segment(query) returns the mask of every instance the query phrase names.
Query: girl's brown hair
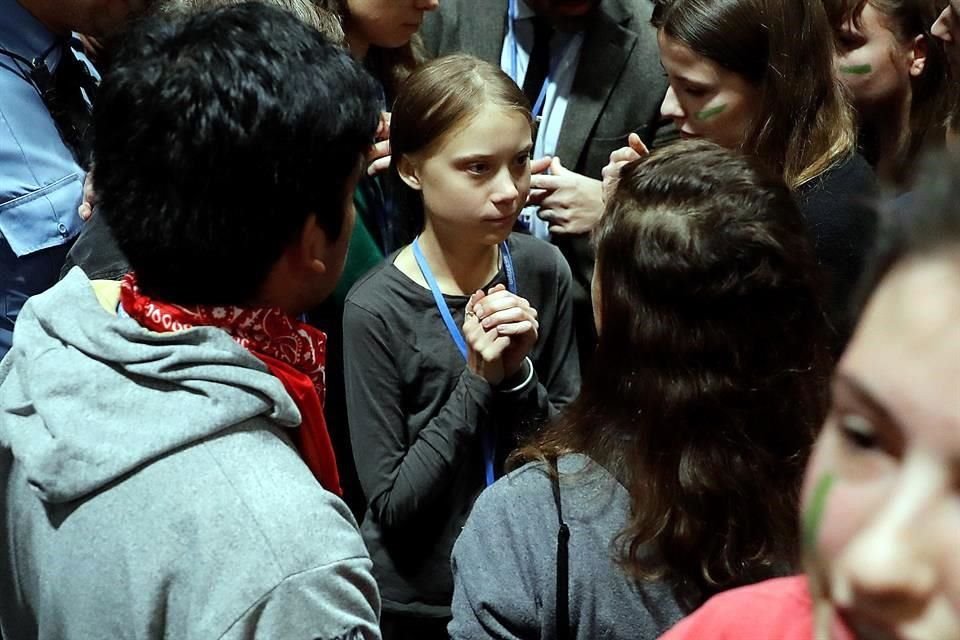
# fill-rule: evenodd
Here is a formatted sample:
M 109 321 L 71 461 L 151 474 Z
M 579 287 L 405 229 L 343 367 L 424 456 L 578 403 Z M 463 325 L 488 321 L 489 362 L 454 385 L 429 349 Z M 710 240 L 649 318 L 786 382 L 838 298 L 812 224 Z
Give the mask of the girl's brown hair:
M 957 78 L 951 67 L 944 42 L 930 33 L 930 29 L 947 4 L 949 0 L 846 0 L 842 2 L 835 0 L 830 16 L 838 46 L 842 46 L 843 26 L 850 21 L 859 27 L 863 11 L 868 3 L 884 16 L 890 29 L 901 44 L 910 42 L 919 35 L 924 39 L 927 51 L 923 72 L 912 80 L 912 97 L 909 128 L 901 132 L 895 179 L 902 182 L 910 177 L 906 174 L 924 146 L 942 146 L 950 114 L 957 105 Z M 891 135 L 888 130 L 875 135 Z
M 838 163 L 855 150 L 855 130 L 853 113 L 836 79 L 833 56 L 834 43 L 822 0 L 657 0 L 651 22 L 660 31 L 721 66 L 742 76 L 760 90 L 760 104 L 741 150 L 754 155 L 780 173 L 790 188 L 795 189 Z
M 497 67 L 478 58 L 463 53 L 435 59 L 421 66 L 408 77 L 393 105 L 390 133 L 392 159 L 390 172 L 402 197 L 401 207 L 407 227 L 402 239 L 409 242 L 424 226 L 421 195 L 408 187 L 400 180 L 397 164 L 403 157 L 429 152 L 444 140 L 446 136 L 468 122 L 487 106 L 495 106 L 518 112 L 532 124 L 529 101 L 513 80 Z
M 816 284 L 816 266 L 800 214 L 782 179 L 756 166 L 756 160 L 702 140 L 675 143 L 627 166 L 595 232 L 599 292 L 599 336 L 592 371 L 584 378 L 580 395 L 533 443 L 514 454 L 512 465 L 573 452 L 584 453 L 619 479 L 631 494 L 631 514 L 616 543 L 623 568 L 638 580 L 668 580 L 682 604 L 690 611 L 716 592 L 789 571 L 798 556 L 798 494 L 808 450 L 825 413 L 829 363 L 826 327 Z

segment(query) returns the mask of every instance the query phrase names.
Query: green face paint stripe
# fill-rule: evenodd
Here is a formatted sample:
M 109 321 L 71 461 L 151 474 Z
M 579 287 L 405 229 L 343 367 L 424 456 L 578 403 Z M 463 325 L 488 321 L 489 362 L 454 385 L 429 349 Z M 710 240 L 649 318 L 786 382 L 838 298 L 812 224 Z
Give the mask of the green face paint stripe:
M 872 66 L 869 64 L 860 64 L 862 65 L 842 66 L 840 68 L 841 73 L 856 75 L 864 75 L 870 73 L 872 70 Z
M 704 120 L 715 116 L 721 113 L 726 110 L 727 106 L 726 104 L 721 104 L 721 105 L 700 111 L 695 114 L 695 118 L 698 120 Z
M 835 479 L 832 474 L 827 473 L 822 476 L 815 487 L 809 508 L 803 513 L 803 544 L 808 549 L 814 549 L 817 541 L 825 509 L 826 499 Z

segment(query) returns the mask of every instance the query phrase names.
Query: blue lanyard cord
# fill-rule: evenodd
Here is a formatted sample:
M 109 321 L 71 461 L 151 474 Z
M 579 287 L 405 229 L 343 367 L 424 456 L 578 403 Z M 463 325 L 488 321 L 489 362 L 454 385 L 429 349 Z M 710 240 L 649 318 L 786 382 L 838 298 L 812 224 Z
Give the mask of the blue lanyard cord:
M 548 73 L 540 90 L 538 97 L 531 110 L 531 114 L 534 119 L 538 119 L 542 116 L 542 112 L 550 79 L 553 74 L 553 64 L 551 64 L 551 68 Z
M 500 245 L 501 258 L 507 281 L 507 290 L 516 295 L 518 290 L 515 271 L 511 253 L 506 241 L 503 241 Z
M 436 280 L 420 247 L 418 238 L 413 241 L 412 247 L 415 259 L 422 274 L 430 289 L 439 312 L 450 335 L 465 360 L 467 359 L 467 346 L 461 330 L 454 320 Z M 495 443 L 492 429 L 480 435 L 483 449 L 485 477 L 486 486 L 493 484 L 495 480 L 494 462 L 495 458 Z M 517 284 L 514 266 L 508 245 L 505 240 L 499 246 L 504 269 L 507 280 L 507 288 L 512 293 L 517 294 Z
M 432 272 L 419 246 L 419 237 L 413 241 L 413 252 L 421 272 L 430 289 L 437 307 L 451 337 L 465 360 L 467 359 L 467 347 L 462 332 L 455 322 Z
M 495 453 L 496 447 L 493 429 L 486 429 L 481 435 L 481 442 L 483 450 L 485 486 L 489 487 L 496 481 L 495 469 Z
M 454 320 L 441 291 L 420 247 L 418 237 L 412 244 L 414 256 L 420 270 L 430 289 L 439 312 L 450 335 L 465 360 L 467 356 L 467 348 L 461 330 Z M 517 290 L 516 276 L 511 253 L 508 245 L 506 240 L 499 245 L 503 266 L 507 281 L 507 287 L 510 292 L 516 294 Z
M 516 23 L 518 16 L 517 0 L 510 0 L 508 10 L 508 38 L 510 42 L 511 63 L 510 76 L 519 86 L 523 86 L 519 79 L 518 64 L 518 46 L 516 28 Z M 532 108 L 532 117 L 537 118 L 543 115 L 542 112 L 545 102 L 548 87 L 560 62 L 563 58 L 570 43 L 556 56 L 551 55 L 549 68 L 536 100 Z
M 508 32 L 507 36 L 511 44 L 511 61 L 510 76 L 519 86 L 518 77 L 518 47 L 516 35 L 517 6 L 516 4 L 517 0 L 509 0 L 508 17 Z

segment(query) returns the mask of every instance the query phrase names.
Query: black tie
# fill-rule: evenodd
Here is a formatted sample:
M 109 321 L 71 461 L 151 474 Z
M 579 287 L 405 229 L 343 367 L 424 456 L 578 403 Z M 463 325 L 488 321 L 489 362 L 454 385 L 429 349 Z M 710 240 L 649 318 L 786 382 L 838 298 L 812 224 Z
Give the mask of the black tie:
M 53 74 L 52 81 L 44 94 L 44 100 L 57 126 L 63 140 L 81 166 L 88 168 L 90 157 L 90 142 L 89 129 L 91 121 L 91 110 L 81 91 L 85 91 L 91 101 L 95 99 L 96 81 L 84 64 L 77 58 L 71 48 L 65 45 L 62 50 L 61 60 Z
M 534 29 L 534 43 L 524 79 L 523 90 L 533 107 L 538 99 L 540 92 L 549 71 L 550 59 L 550 41 L 553 34 L 553 28 L 549 21 L 542 17 L 533 17 L 532 21 Z

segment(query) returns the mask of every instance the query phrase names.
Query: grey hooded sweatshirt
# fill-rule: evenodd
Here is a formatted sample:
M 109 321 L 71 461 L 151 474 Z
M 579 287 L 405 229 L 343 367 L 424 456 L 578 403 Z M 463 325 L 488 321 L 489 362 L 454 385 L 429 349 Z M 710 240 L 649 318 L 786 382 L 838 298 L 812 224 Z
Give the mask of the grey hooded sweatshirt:
M 167 335 L 148 332 L 129 317 L 117 316 L 118 284 L 92 283 L 76 268 L 59 285 L 27 302 L 16 324 L 14 347 L 0 365 L 0 623 L 4 640 L 129 638 L 148 639 L 280 638 L 314 640 L 378 638 L 379 599 L 368 556 L 349 510 L 339 499 L 321 488 L 282 432 L 300 423 L 297 407 L 263 364 L 220 330 L 204 327 Z

